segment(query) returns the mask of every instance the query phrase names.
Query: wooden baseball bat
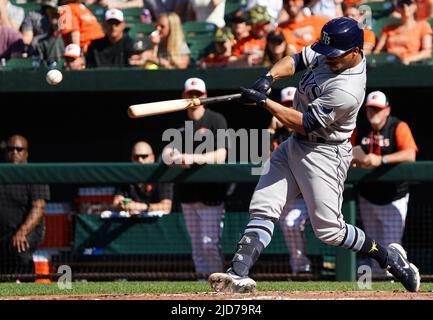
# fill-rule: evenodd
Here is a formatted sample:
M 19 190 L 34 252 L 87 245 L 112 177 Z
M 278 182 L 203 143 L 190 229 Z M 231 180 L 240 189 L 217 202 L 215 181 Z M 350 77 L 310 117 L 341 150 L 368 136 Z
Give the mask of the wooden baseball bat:
M 191 107 L 202 105 L 207 105 L 235 100 L 240 98 L 242 94 L 235 94 L 227 95 L 205 98 L 196 98 L 184 99 L 170 100 L 155 102 L 139 104 L 129 106 L 128 110 L 128 114 L 130 118 L 137 118 L 144 117 L 161 114 L 185 110 Z

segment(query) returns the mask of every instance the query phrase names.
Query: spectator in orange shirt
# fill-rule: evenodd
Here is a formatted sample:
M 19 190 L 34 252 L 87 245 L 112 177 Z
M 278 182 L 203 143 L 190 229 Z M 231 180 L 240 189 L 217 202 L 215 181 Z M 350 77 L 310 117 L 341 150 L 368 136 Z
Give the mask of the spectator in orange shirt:
M 105 36 L 103 29 L 92 12 L 83 4 L 78 0 L 66 0 L 64 5 L 59 7 L 60 19 L 59 23 L 61 32 L 63 36 L 66 45 L 73 43 L 78 44 L 84 53 L 86 53 L 89 45 L 94 40 L 102 38 Z
M 249 19 L 248 21 L 251 26 L 251 30 L 249 36 L 238 41 L 234 44 L 232 55 L 238 58 L 235 62 L 230 62 L 230 66 L 253 66 L 262 64 L 266 42 L 266 37 L 272 28 L 271 22 L 272 18 L 265 7 L 259 6 L 254 6 L 248 13 Z
M 279 28 L 284 34 L 288 43 L 294 46 L 295 52 L 300 52 L 303 47 L 313 44 L 315 41 L 320 39 L 320 33 L 323 26 L 329 19 L 326 17 L 318 15 L 306 16 L 303 11 L 304 5 L 304 0 L 284 0 L 284 8 L 289 15 L 289 20 L 281 24 Z
M 364 42 L 363 51 L 365 55 L 367 55 L 371 54 L 376 44 L 376 37 L 373 31 L 367 28 L 364 28 Z M 346 6 L 345 10 L 344 11 L 344 16 L 351 18 L 360 22 L 361 23 L 363 23 L 363 17 L 361 14 L 359 9 L 355 6 Z
M 367 121 L 359 123 L 352 136 L 352 143 L 355 147 L 353 151 L 354 156 L 353 165 L 365 168 L 374 168 L 383 165 L 415 161 L 418 149 L 408 124 L 391 115 L 391 107 L 385 94 L 380 91 L 374 91 L 367 96 L 365 106 Z M 359 194 L 359 208 L 365 231 L 377 241 L 387 247 L 391 242 L 401 244 L 406 221 L 409 197 L 409 188 L 407 182 L 374 182 L 362 182 L 357 186 Z M 373 268 L 373 275 L 383 275 L 383 269 L 375 262 Z
M 405 65 L 424 60 L 429 60 L 432 56 L 432 29 L 428 22 L 424 20 L 420 21 L 415 21 L 415 13 L 418 6 L 411 0 L 398 0 L 397 10 L 402 16 L 400 23 L 392 23 L 385 26 L 378 43 L 373 53 L 380 53 L 384 48 L 386 52 L 398 56 Z
M 279 30 L 274 30 L 269 33 L 267 37 L 267 41 L 264 54 L 263 65 L 267 67 L 270 67 L 285 56 L 290 55 L 296 53 L 290 51 L 290 47 L 288 46 L 283 33 Z
M 232 57 L 232 48 L 234 44 L 234 36 L 229 27 L 225 27 L 217 30 L 215 34 L 215 48 L 214 52 L 207 56 L 201 59 L 198 63 L 199 67 L 203 69 L 211 67 L 225 67 Z
M 247 23 L 248 18 L 246 13 L 242 10 L 237 10 L 233 15 L 230 20 L 230 27 L 233 34 L 235 38 L 235 41 L 239 41 L 243 39 L 243 38 L 247 38 L 250 34 L 250 30 L 251 28 Z

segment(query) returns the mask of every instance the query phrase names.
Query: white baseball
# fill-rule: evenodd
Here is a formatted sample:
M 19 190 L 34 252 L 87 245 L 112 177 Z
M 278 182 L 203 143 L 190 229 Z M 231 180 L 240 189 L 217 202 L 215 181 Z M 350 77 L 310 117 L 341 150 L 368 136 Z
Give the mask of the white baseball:
M 51 85 L 56 85 L 60 83 L 62 81 L 63 77 L 62 73 L 58 70 L 56 69 L 52 69 L 47 73 L 46 78 L 47 83 Z

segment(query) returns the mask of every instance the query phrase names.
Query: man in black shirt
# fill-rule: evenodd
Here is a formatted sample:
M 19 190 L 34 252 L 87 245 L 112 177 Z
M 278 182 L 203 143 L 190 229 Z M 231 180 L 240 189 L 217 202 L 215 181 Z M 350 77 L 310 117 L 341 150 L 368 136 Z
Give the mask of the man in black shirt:
M 88 68 L 109 67 L 124 67 L 129 66 L 129 58 L 135 53 L 134 48 L 134 42 L 125 31 L 124 15 L 119 9 L 109 9 L 105 14 L 105 20 L 103 25 L 106 33 L 106 36 L 100 39 L 94 40 L 90 45 L 86 54 L 86 65 Z
M 43 220 L 46 201 L 50 199 L 49 185 L 24 184 L 19 185 L 0 185 L 0 274 L 15 274 L 34 273 L 34 266 L 32 254 L 43 239 L 44 231 L 44 222 Z M 6 161 L 17 165 L 28 163 L 28 143 L 26 139 L 19 135 L 14 135 L 7 140 L 7 148 Z
M 201 279 L 205 279 L 210 273 L 221 272 L 224 268 L 224 262 L 220 242 L 222 234 L 224 211 L 224 201 L 227 189 L 226 184 L 214 183 L 196 183 L 192 184 L 181 184 L 177 186 L 178 195 L 191 241 L 193 258 L 197 275 Z M 185 146 L 178 146 L 175 151 L 170 145 L 165 148 L 163 155 L 164 162 L 166 160 L 165 155 L 170 155 L 174 163 L 182 165 L 224 163 L 227 155 L 227 142 L 217 141 L 217 129 L 227 129 L 226 119 L 221 115 L 200 105 L 194 108 L 187 109 L 187 115 L 190 121 L 185 121 L 183 125 L 179 130 L 182 134 L 182 141 Z M 183 98 L 203 98 L 208 97 L 204 80 L 197 78 L 191 78 L 185 81 Z M 197 147 L 205 141 L 207 142 L 208 137 L 212 137 L 212 143 L 206 143 L 207 149 L 199 152 Z M 188 150 L 188 144 L 192 146 L 194 150 Z M 179 153 L 179 149 L 183 150 L 183 153 Z
M 147 184 L 143 183 L 126 185 L 117 189 L 113 201 L 113 206 L 117 208 L 120 211 L 127 211 L 131 216 L 145 212 L 149 212 L 166 214 L 171 212 L 173 193 L 173 184 L 171 183 Z M 134 146 L 131 153 L 131 161 L 144 164 L 149 163 L 155 163 L 155 158 L 151 146 L 147 143 L 143 141 L 139 141 Z

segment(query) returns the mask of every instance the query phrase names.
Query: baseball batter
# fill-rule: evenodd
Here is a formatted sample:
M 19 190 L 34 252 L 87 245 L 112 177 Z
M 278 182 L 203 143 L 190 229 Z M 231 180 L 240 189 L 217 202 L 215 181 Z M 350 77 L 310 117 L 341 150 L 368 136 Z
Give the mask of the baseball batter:
M 363 52 L 363 31 L 355 20 L 345 17 L 330 20 L 321 30 L 321 38 L 311 46 L 305 47 L 300 53 L 285 57 L 275 64 L 268 73 L 255 82 L 252 88 L 241 88 L 242 102 L 264 107 L 286 126 L 296 131 L 271 155 L 268 172 L 260 178 L 250 204 L 250 220 L 240 241 L 230 267 L 226 273 L 213 273 L 208 280 L 213 290 L 227 292 L 255 292 L 256 282 L 247 275 L 263 250 L 271 241 L 275 223 L 300 193 L 304 198 L 313 230 L 318 238 L 327 244 L 361 252 L 378 261 L 379 265 L 390 272 L 410 291 L 418 291 L 420 283 L 419 270 L 407 260 L 406 253 L 400 245 L 392 243 L 386 249 L 360 229 L 345 222 L 341 211 L 344 183 L 352 157 L 350 138 L 356 123 L 356 117 L 364 99 L 366 86 L 366 64 Z M 266 94 L 274 81 L 304 70 L 294 101 L 294 109 L 287 108 L 268 98 Z

